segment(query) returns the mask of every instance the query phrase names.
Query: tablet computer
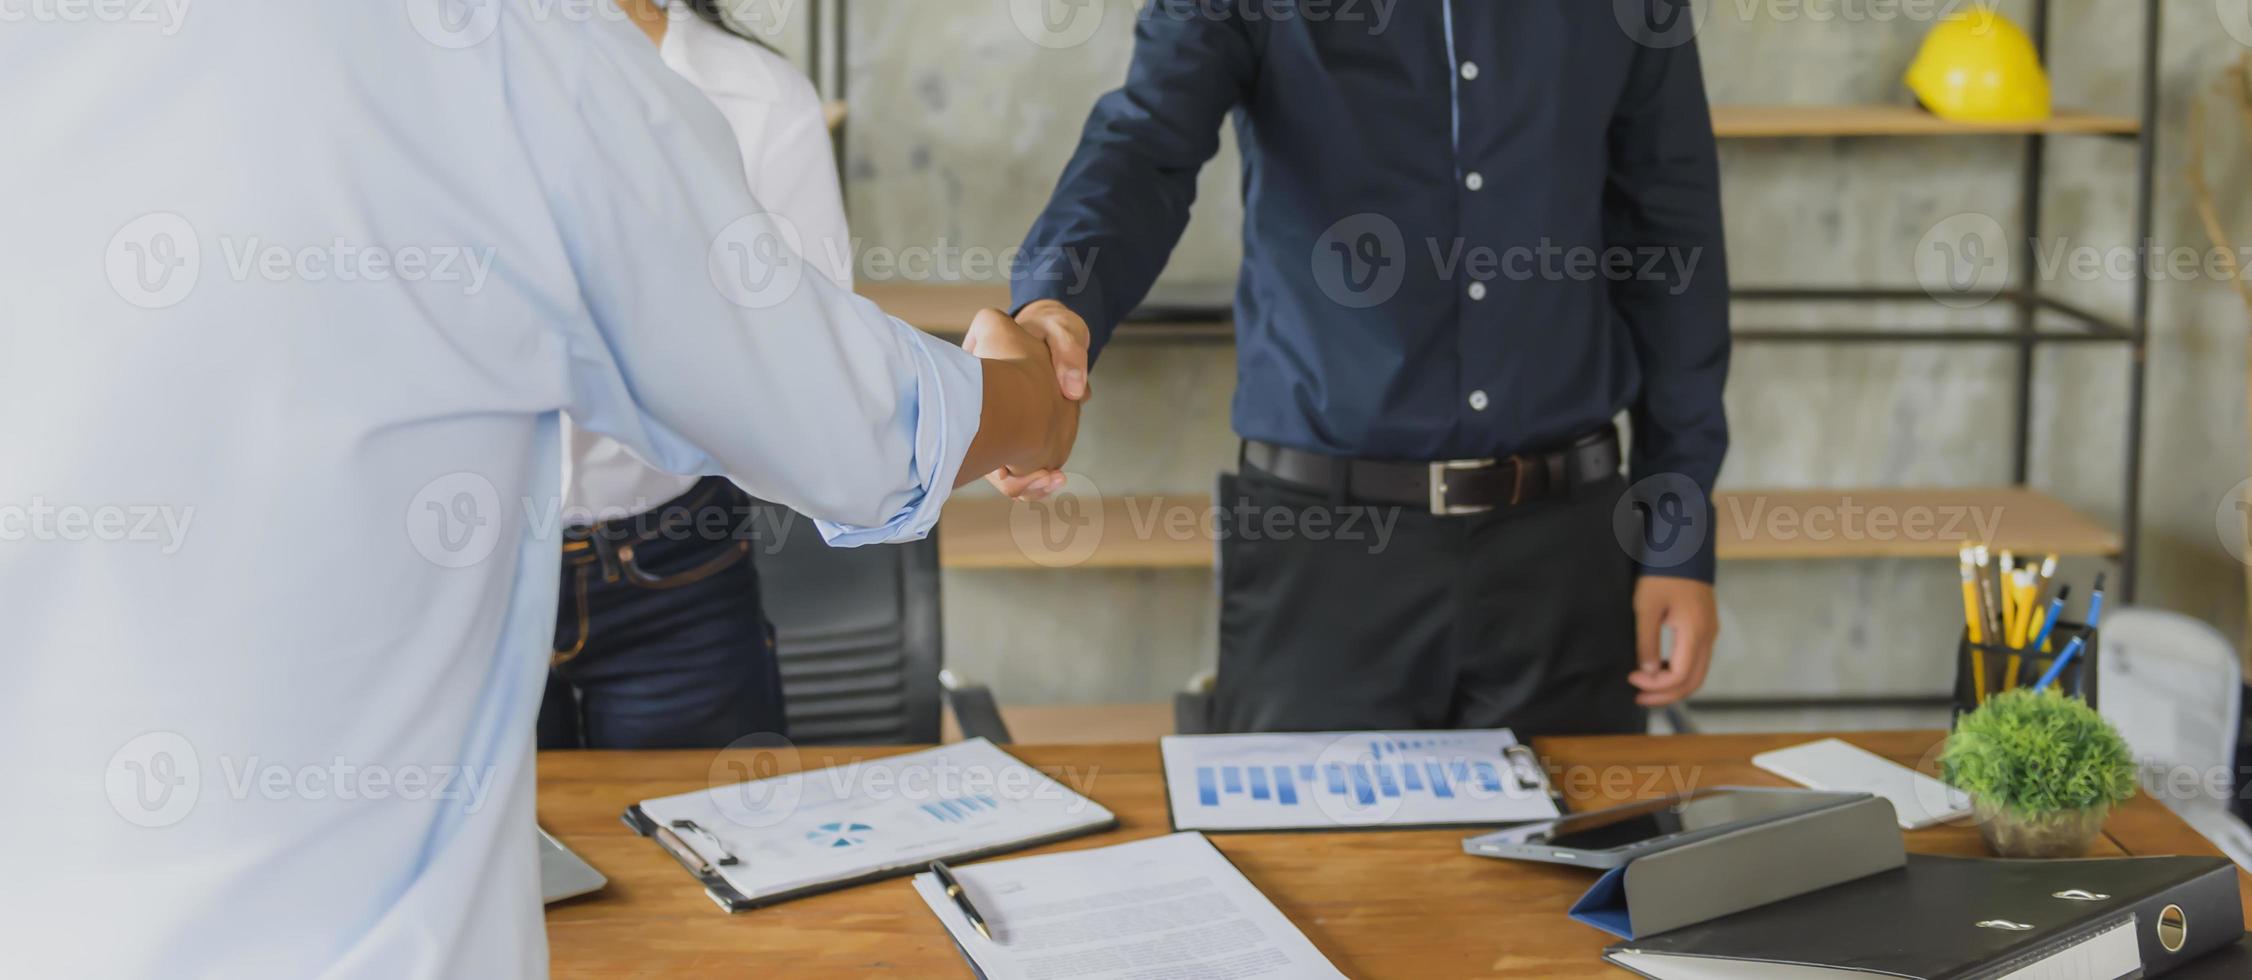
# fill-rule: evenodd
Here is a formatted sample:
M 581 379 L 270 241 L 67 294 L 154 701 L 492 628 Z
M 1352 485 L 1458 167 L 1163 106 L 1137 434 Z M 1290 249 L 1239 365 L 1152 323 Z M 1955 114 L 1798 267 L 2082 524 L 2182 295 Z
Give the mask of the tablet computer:
M 1604 868 L 1619 867 L 1639 857 L 1681 845 L 1789 817 L 1839 806 L 1863 798 L 1868 794 L 1740 787 L 1716 787 L 1658 800 L 1637 802 L 1508 829 L 1464 840 L 1465 852 L 1479 856 Z

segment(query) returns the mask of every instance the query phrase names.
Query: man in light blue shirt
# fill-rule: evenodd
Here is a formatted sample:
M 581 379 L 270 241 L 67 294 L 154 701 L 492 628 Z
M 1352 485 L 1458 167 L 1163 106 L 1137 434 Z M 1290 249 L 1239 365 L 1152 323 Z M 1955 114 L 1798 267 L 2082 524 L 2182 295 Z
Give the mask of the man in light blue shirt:
M 975 324 L 980 360 L 911 330 L 804 269 L 745 190 L 733 138 L 712 107 L 664 66 L 634 27 L 570 3 L 208 2 L 156 22 L 121 16 L 131 5 L 48 5 L 0 31 L 0 243 L 0 658 L 0 786 L 0 962 L 15 976 L 536 977 L 547 969 L 534 855 L 532 734 L 555 619 L 560 412 L 677 474 L 728 474 L 756 493 L 814 516 L 841 545 L 924 535 L 954 485 L 1000 465 L 1028 471 L 1060 464 L 1077 426 L 1042 347 L 997 313 Z

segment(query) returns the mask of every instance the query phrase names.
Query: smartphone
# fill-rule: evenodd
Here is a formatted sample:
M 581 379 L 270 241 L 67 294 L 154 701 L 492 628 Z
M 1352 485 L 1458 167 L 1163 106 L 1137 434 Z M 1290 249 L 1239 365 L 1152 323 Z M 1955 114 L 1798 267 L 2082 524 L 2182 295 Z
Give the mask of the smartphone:
M 1822 810 L 1864 799 L 1867 794 L 1739 787 L 1717 787 L 1658 800 L 1638 802 L 1478 836 L 1464 841 L 1465 852 L 1480 856 L 1605 868 L 1618 867 L 1650 853 L 1793 816 Z

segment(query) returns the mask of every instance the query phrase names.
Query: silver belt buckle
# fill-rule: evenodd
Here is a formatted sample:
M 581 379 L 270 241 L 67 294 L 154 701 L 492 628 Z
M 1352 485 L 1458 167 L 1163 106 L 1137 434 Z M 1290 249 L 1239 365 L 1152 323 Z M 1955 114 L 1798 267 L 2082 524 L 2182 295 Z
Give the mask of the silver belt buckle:
M 1462 516 L 1490 512 L 1496 508 L 1490 506 L 1450 505 L 1447 501 L 1447 473 L 1491 468 L 1498 463 L 1496 459 L 1454 460 L 1429 463 L 1428 495 L 1431 514 L 1438 516 Z

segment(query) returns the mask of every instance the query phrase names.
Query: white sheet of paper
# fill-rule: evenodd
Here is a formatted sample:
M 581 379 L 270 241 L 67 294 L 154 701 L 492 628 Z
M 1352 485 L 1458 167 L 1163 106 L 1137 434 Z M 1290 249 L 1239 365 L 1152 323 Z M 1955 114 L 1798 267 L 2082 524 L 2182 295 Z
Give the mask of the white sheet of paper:
M 1160 740 L 1174 828 L 1214 831 L 1482 825 L 1551 820 L 1559 816 L 1545 773 L 1527 750 L 1508 751 L 1519 743 L 1509 730 L 1169 736 Z
M 995 935 L 991 942 L 979 935 L 930 873 L 916 876 L 914 887 L 988 980 L 1061 980 L 1065 978 L 1195 977 L 1201 980 L 1309 980 L 1344 977 L 1310 941 L 1200 833 L 1180 833 L 1115 846 L 952 868 L 956 877 Z
M 717 869 L 744 896 L 755 899 L 1062 835 L 1110 824 L 1111 812 L 980 738 L 929 750 L 644 801 L 642 811 L 662 825 L 684 818 L 713 833 L 741 863 Z M 682 840 L 714 864 L 722 857 L 700 835 L 681 833 Z
M 1837 792 L 1866 793 L 1882 797 L 1892 804 L 1898 824 L 1904 829 L 1921 829 L 1969 815 L 1972 811 L 1969 796 L 1932 778 L 1839 739 L 1830 738 L 1758 754 L 1751 759 L 1755 766 L 1812 789 Z

